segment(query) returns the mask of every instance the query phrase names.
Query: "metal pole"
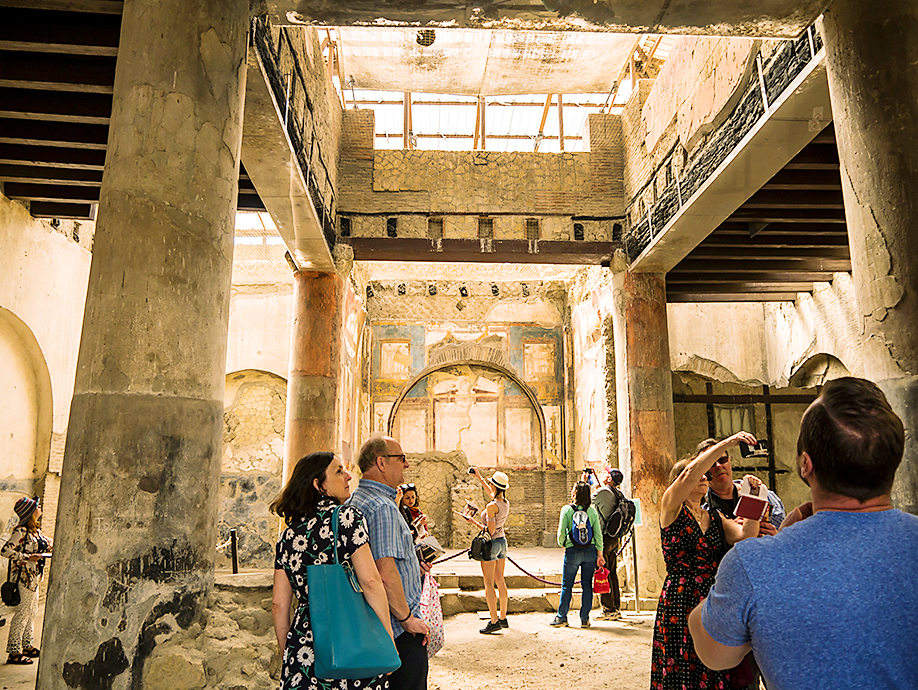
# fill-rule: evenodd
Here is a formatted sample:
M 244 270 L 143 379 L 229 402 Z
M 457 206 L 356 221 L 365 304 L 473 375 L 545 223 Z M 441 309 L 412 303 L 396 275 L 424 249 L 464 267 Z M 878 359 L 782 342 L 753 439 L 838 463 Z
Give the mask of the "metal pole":
M 237 540 L 237 533 L 236 529 L 230 529 L 230 538 L 231 542 L 230 546 L 231 550 L 232 566 L 232 570 L 233 574 L 238 574 Z
M 639 614 L 640 608 L 639 597 L 638 574 L 638 559 L 636 549 L 636 528 L 632 527 L 631 538 L 633 557 L 634 586 L 635 598 L 635 612 Z

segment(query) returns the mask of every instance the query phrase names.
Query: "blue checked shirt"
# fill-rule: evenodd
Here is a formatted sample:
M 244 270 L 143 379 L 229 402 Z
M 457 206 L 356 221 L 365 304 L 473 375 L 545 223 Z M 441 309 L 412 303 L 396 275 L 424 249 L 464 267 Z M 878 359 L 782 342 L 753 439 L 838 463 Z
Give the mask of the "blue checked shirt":
M 395 504 L 396 490 L 382 483 L 362 478 L 347 503 L 360 509 L 367 521 L 371 548 L 374 560 L 389 557 L 393 558 L 401 580 L 407 603 L 414 616 L 420 616 L 421 580 L 421 573 L 411 534 L 407 524 Z M 394 636 L 398 637 L 404 630 L 395 617 L 390 615 Z

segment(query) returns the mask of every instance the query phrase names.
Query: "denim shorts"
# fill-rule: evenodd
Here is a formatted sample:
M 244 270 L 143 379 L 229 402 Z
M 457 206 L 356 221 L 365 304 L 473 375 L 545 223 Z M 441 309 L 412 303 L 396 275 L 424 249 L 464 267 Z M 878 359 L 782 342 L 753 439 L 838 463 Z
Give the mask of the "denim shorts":
M 491 540 L 490 558 L 485 560 L 492 561 L 507 557 L 508 549 L 506 537 L 498 537 Z

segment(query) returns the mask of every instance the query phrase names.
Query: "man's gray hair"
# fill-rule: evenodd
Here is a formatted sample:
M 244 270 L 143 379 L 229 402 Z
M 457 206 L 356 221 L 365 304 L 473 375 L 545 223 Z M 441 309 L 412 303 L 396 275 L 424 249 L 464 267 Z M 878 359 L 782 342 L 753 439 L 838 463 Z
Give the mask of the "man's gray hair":
M 380 435 L 369 438 L 362 446 L 358 455 L 358 467 L 363 474 L 375 464 L 377 457 L 386 455 L 388 451 L 387 441 L 387 437 Z

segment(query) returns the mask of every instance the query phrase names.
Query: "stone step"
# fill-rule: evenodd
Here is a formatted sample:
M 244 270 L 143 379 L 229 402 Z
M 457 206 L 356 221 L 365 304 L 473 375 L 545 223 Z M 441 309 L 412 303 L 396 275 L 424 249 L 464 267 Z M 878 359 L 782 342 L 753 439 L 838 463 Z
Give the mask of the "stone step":
M 539 577 L 549 581 L 554 584 L 542 583 L 526 575 L 519 574 L 515 575 L 505 575 L 505 581 L 508 589 L 557 588 L 562 579 L 561 573 L 535 573 Z M 480 590 L 484 588 L 483 575 L 460 575 L 436 572 L 435 576 L 440 588 L 455 588 L 468 591 L 473 590 Z

